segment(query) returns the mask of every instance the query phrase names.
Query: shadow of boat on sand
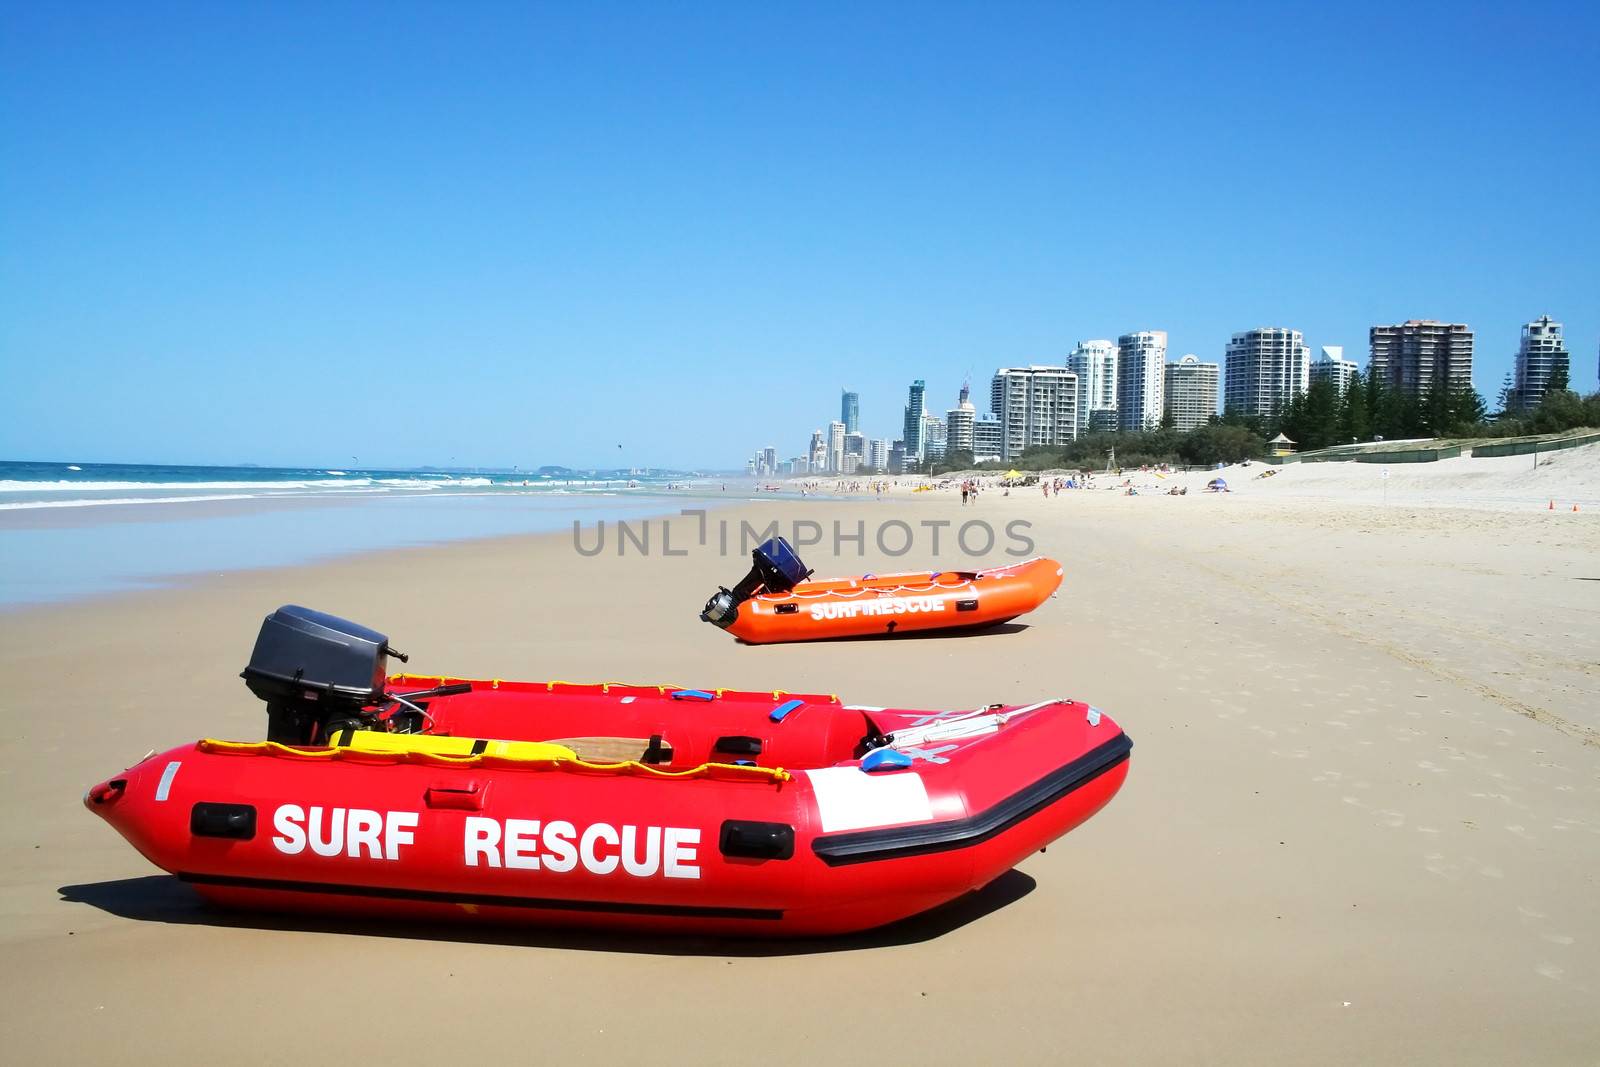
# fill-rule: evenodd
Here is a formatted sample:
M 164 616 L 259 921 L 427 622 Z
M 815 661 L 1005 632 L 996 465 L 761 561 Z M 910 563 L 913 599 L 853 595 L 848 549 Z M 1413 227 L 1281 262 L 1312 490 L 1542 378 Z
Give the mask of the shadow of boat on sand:
M 276 930 L 448 942 L 568 949 L 579 951 L 688 956 L 776 957 L 852 951 L 920 943 L 941 937 L 1014 903 L 1032 892 L 1038 883 L 1031 877 L 1013 868 L 984 887 L 940 907 L 872 931 L 834 937 L 803 939 L 759 939 L 562 929 L 554 927 L 438 923 L 222 910 L 209 906 L 197 893 L 174 876 L 156 875 L 59 887 L 62 902 L 87 905 L 116 916 L 137 921 L 222 928 Z

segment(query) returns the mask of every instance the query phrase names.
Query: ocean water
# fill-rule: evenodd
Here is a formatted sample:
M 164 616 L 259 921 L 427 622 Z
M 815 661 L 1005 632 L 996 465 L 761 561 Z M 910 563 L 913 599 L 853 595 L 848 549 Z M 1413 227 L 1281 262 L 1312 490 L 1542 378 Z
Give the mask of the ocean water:
M 338 494 L 360 495 L 452 492 L 464 490 L 514 492 L 577 493 L 642 491 L 687 483 L 649 475 L 607 479 L 595 478 L 555 479 L 520 473 L 428 470 L 400 471 L 327 468 L 281 468 L 246 466 L 194 466 L 0 461 L 0 511 L 138 504 L 161 504 L 200 500 L 226 500 L 289 495 Z
M 366 551 L 571 528 L 572 524 L 633 519 L 745 496 L 746 487 L 711 481 L 679 482 L 650 477 L 560 480 L 515 474 L 450 471 L 399 472 L 332 468 L 283 468 L 0 462 L 0 609 L 168 584 L 190 576 L 301 563 Z

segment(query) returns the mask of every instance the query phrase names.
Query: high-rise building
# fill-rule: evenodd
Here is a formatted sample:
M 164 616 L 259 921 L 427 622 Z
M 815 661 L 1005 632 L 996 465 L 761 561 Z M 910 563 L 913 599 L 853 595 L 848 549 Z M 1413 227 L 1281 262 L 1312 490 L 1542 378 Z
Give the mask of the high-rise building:
M 1309 371 L 1309 382 L 1327 380 L 1332 382 L 1340 396 L 1344 395 L 1358 370 L 1356 361 L 1344 358 L 1342 346 L 1326 346 L 1321 346 L 1320 357 L 1311 363 Z
M 970 383 L 964 383 L 959 394 L 958 405 L 948 411 L 946 416 L 947 436 L 947 454 L 954 452 L 973 452 L 973 428 L 976 416 L 975 408 L 970 399 Z
M 762 450 L 762 461 L 766 474 L 773 474 L 777 472 L 778 467 L 777 452 L 776 448 L 772 446 L 768 446 Z
M 1558 369 L 1565 375 L 1570 376 L 1570 357 L 1563 340 L 1563 326 L 1546 315 L 1523 326 L 1515 365 L 1513 394 L 1508 400 L 1508 406 L 1517 411 L 1532 411 L 1542 403 L 1552 376 Z
M 884 471 L 888 468 L 889 443 L 888 439 L 872 439 L 867 443 L 866 458 L 866 466 L 879 471 Z
M 1217 409 L 1220 369 L 1217 363 L 1202 362 L 1194 354 L 1186 354 L 1178 362 L 1166 364 L 1164 371 L 1164 415 L 1171 417 L 1173 428 L 1181 432 L 1187 432 L 1206 424 Z
M 1119 336 L 1117 344 L 1117 421 L 1119 429 L 1130 433 L 1156 428 L 1162 419 L 1167 339 L 1166 331 L 1141 331 Z
M 991 395 L 998 402 L 1001 428 L 1001 453 L 1004 460 L 1016 459 L 1029 447 L 1062 444 L 1076 439 L 1078 426 L 1078 376 L 1064 367 L 1032 365 L 1028 367 L 998 369 L 992 382 Z
M 841 393 L 841 414 L 840 419 L 844 424 L 846 434 L 855 434 L 859 432 L 859 393 L 843 389 Z
M 844 443 L 845 430 L 843 422 L 833 421 L 829 425 L 826 464 L 826 468 L 829 473 L 840 473 L 843 469 Z
M 905 409 L 903 435 L 906 462 L 919 462 L 923 457 L 923 423 L 926 412 L 925 399 L 925 380 L 917 379 L 910 385 L 907 405 Z
M 888 454 L 887 465 L 888 473 L 897 475 L 904 472 L 907 456 L 905 442 L 897 439 L 891 443 Z
M 1081 340 L 1068 356 L 1067 365 L 1078 377 L 1080 393 L 1079 414 L 1079 434 L 1092 430 L 1112 430 L 1116 428 L 1118 394 L 1117 367 L 1117 346 L 1109 340 Z
M 973 453 L 976 462 L 1000 461 L 1003 457 L 1003 437 L 1000 417 L 994 413 L 980 413 L 973 422 Z
M 1387 387 L 1420 398 L 1438 386 L 1453 392 L 1472 386 L 1473 334 L 1468 325 L 1427 320 L 1409 320 L 1402 324 L 1373 326 L 1370 331 L 1369 375 Z
M 825 471 L 827 467 L 827 442 L 821 430 L 814 430 L 812 434 L 808 453 L 810 473 L 820 473 Z
M 853 433 L 847 430 L 844 436 L 843 446 L 844 456 L 854 456 L 858 458 L 864 457 L 866 440 L 863 434 L 857 432 Z
M 1305 392 L 1309 384 L 1310 352 L 1300 331 L 1275 327 L 1263 327 L 1234 334 L 1226 349 L 1226 375 L 1224 385 L 1224 407 L 1226 412 L 1261 417 L 1270 416 L 1287 404 L 1294 395 Z
M 930 460 L 942 459 L 947 451 L 947 424 L 943 418 L 931 412 L 926 412 L 924 416 L 923 429 L 923 448 L 924 458 Z

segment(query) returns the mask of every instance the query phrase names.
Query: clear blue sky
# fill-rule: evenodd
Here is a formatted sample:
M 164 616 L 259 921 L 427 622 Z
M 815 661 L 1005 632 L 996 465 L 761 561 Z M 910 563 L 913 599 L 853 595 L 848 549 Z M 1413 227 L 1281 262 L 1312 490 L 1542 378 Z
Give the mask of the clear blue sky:
M 1172 351 L 1217 360 L 1231 331 L 1280 324 L 1364 359 L 1369 325 L 1423 316 L 1469 322 L 1477 332 L 1476 384 L 1492 401 L 1525 321 L 1547 311 L 1566 323 L 1576 387 L 1595 389 L 1600 320 L 1600 4 L 1361 5 L 1113 5 L 413 4 L 10 4 L 0 33 L 0 458 L 272 463 L 651 464 L 732 467 L 765 443 L 793 456 L 837 411 L 840 386 L 859 389 L 864 430 L 893 437 L 910 378 L 928 379 L 930 407 L 948 408 L 968 370 L 981 393 L 995 365 L 1063 359 L 1076 339 L 1166 328 Z

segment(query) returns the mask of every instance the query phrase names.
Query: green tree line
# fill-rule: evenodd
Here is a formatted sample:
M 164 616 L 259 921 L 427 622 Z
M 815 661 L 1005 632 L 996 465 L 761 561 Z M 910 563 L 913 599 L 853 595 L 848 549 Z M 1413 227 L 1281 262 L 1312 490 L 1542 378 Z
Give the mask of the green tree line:
M 1120 467 L 1165 463 L 1205 466 L 1265 457 L 1268 440 L 1282 432 L 1303 452 L 1344 444 L 1427 437 L 1502 437 L 1554 433 L 1582 427 L 1600 427 L 1600 391 L 1582 397 L 1569 389 L 1567 374 L 1559 372 L 1550 380 L 1543 401 L 1531 411 L 1506 412 L 1513 395 L 1507 383 L 1499 398 L 1502 412 L 1490 420 L 1484 398 L 1470 387 L 1452 391 L 1440 387 L 1420 396 L 1387 387 L 1380 379 L 1357 373 L 1342 396 L 1333 382 L 1321 378 L 1269 417 L 1261 417 L 1229 412 L 1192 431 L 1180 432 L 1167 425 L 1141 433 L 1095 431 L 1066 444 L 1031 447 L 1009 464 L 983 464 L 984 468 L 1034 470 L 1053 469 L 1101 469 L 1112 450 Z M 976 468 L 971 452 L 955 451 L 931 466 L 931 474 Z

